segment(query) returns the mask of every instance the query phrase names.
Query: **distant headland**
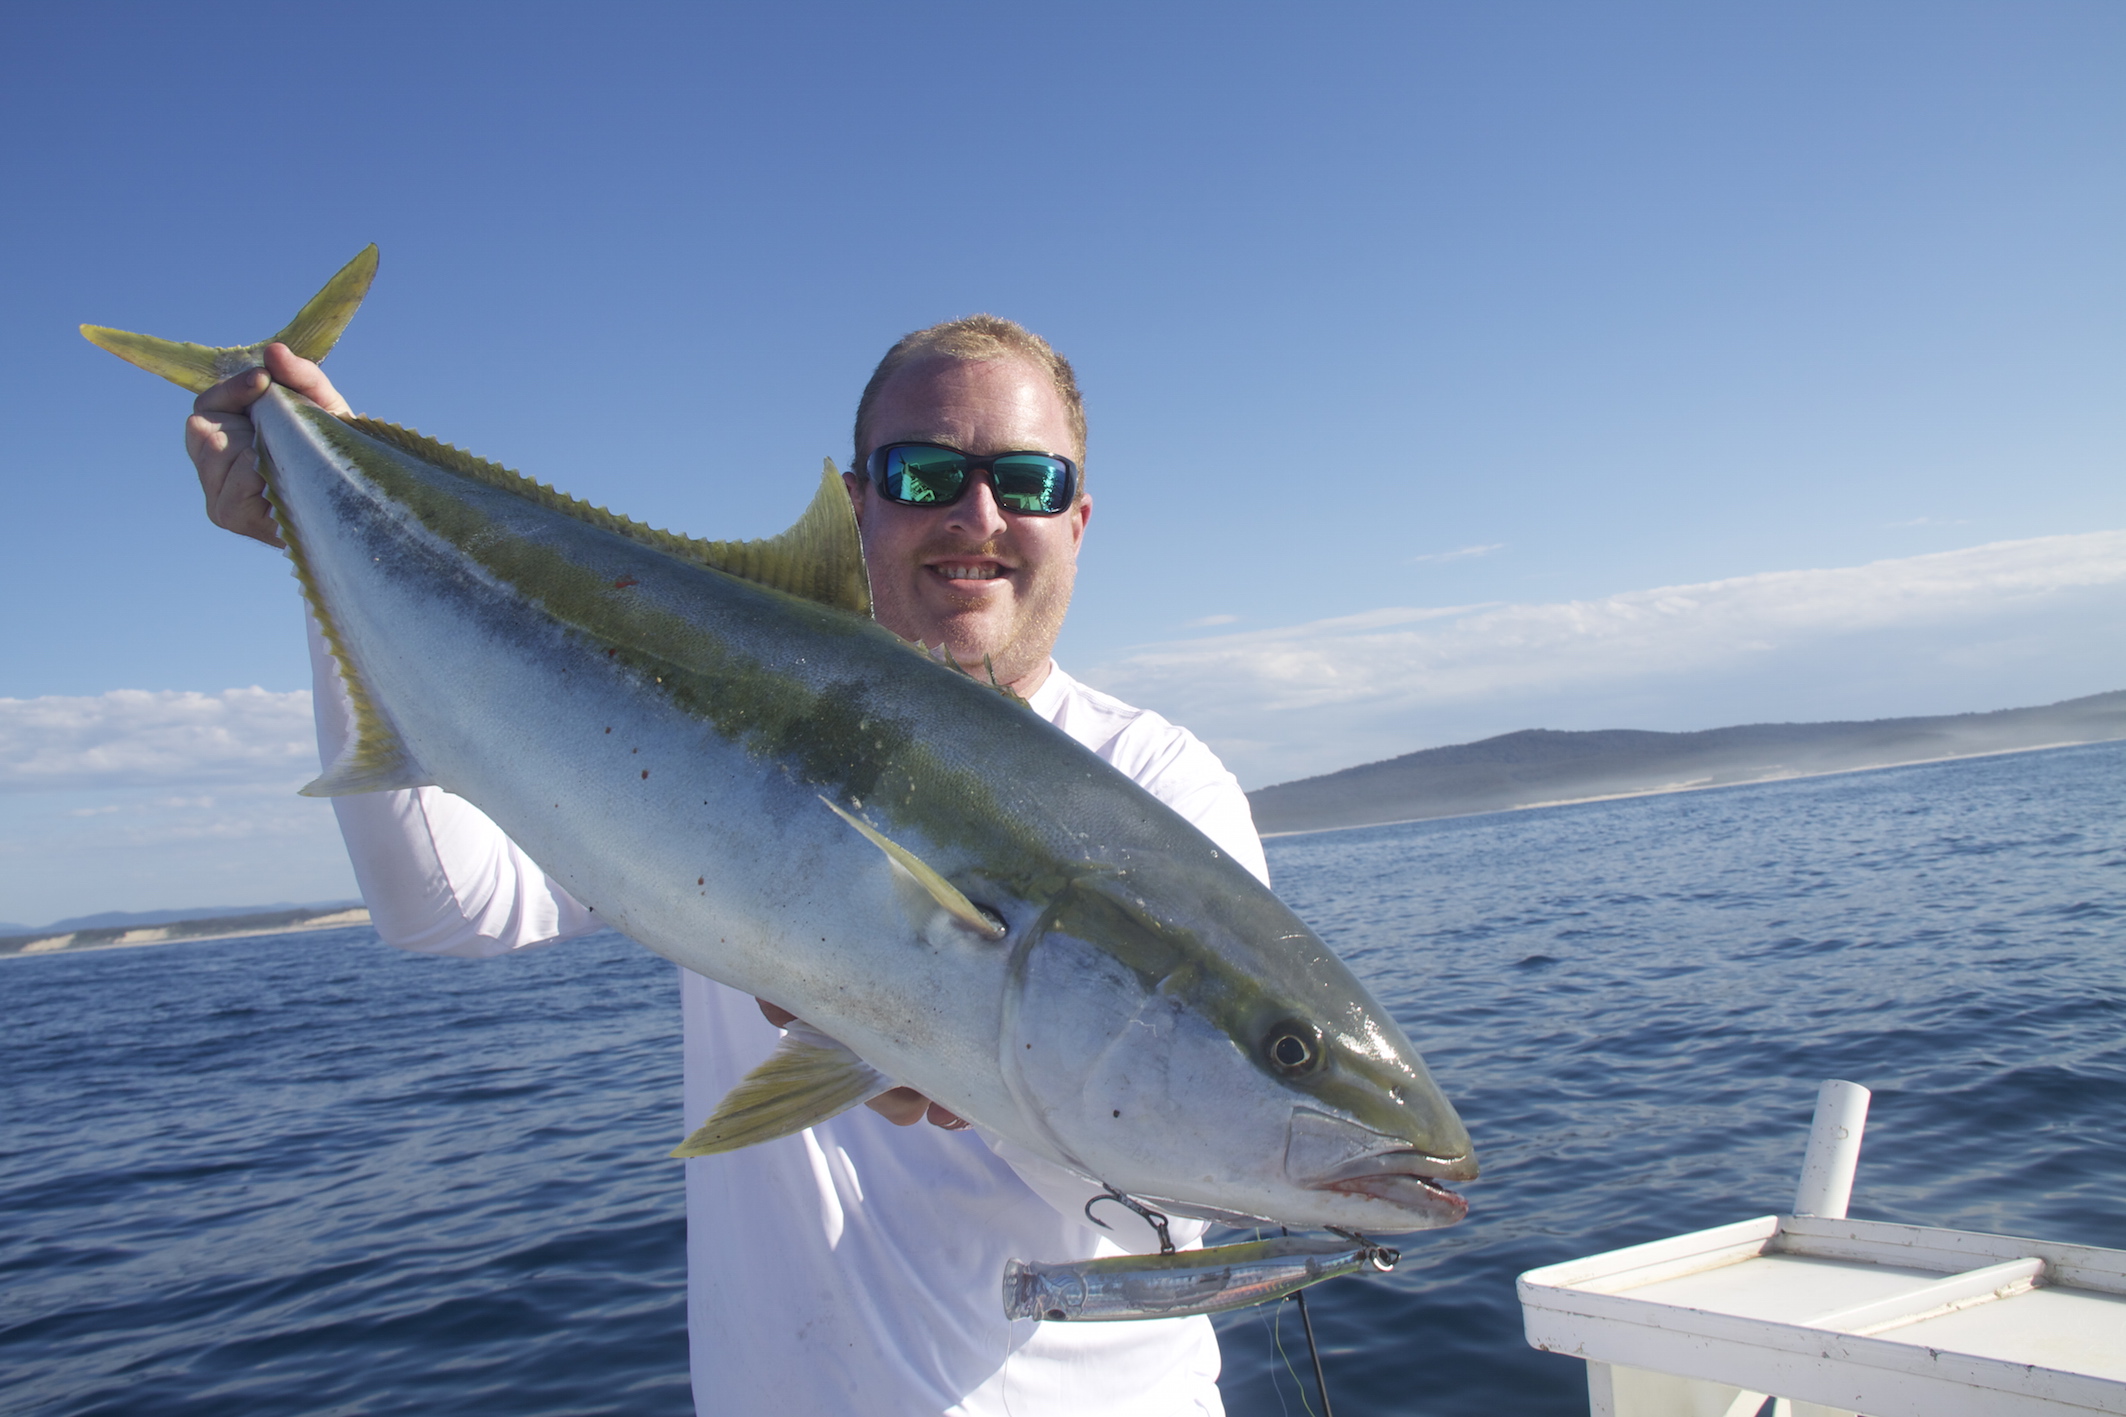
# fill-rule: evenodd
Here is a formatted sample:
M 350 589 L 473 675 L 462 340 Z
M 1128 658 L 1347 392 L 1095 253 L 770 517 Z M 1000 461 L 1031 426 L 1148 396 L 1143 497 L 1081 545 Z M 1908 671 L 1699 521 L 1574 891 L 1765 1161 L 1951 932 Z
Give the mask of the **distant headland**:
M 1311 778 L 1266 787 L 1249 794 L 1256 826 L 1265 835 L 1325 830 L 1752 783 L 2126 738 L 2126 689 L 2035 707 L 1948 716 L 1799 724 L 1760 724 L 1690 732 L 1525 730 L 1466 744 L 1428 749 Z
M 117 917 L 115 923 L 62 922 L 39 931 L 0 936 L 0 958 L 43 955 L 368 925 L 370 912 L 360 905 L 341 902 L 328 905 L 243 911 L 231 908 L 200 918 L 185 918 L 187 911 L 160 911 L 129 918 Z M 92 921 L 112 921 L 115 916 L 88 917 Z

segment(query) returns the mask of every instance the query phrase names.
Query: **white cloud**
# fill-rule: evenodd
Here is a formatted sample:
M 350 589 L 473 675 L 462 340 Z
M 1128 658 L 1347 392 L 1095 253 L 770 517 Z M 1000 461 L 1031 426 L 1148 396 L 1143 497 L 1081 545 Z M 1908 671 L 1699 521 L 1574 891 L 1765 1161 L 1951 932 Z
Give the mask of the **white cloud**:
M 1233 614 L 1214 614 L 1201 617 L 1184 623 L 1183 628 L 1207 628 L 1237 623 L 1240 617 Z
M 1448 551 L 1422 554 L 1406 558 L 1405 564 L 1413 564 L 1433 562 L 1447 562 L 1480 557 L 1505 548 L 1505 543 L 1472 545 Z
M 283 783 L 315 774 L 316 756 L 309 692 L 276 693 L 250 687 L 212 694 L 178 691 L 119 690 L 97 696 L 0 699 L 0 792 L 239 783 Z
M 1321 744 L 1386 723 L 1401 741 L 1367 738 L 1373 757 L 1426 745 L 1410 739 L 1416 713 L 1464 724 L 1483 720 L 1485 706 L 1529 704 L 1633 691 L 1640 702 L 1687 697 L 1693 685 L 1780 665 L 1785 671 L 1864 639 L 1894 661 L 1899 647 L 1927 639 L 1931 665 L 1943 661 L 1943 629 L 1989 623 L 1999 645 L 2057 631 L 2043 612 L 2095 592 L 2115 600 L 2126 583 L 2126 530 L 1999 543 L 1854 567 L 1773 572 L 1561 603 L 1388 608 L 1286 628 L 1142 646 L 1090 680 L 1187 724 L 1224 749 L 1265 742 L 1281 746 L 1259 753 L 1240 751 L 1242 777 L 1265 782 L 1285 772 L 1365 760 L 1354 737 L 1341 754 Z M 1999 686 L 1992 707 L 2043 700 L 2029 679 Z M 2116 636 L 2090 651 L 2122 660 Z M 1846 716 L 1832 695 L 1816 717 Z M 1488 731 L 1539 725 L 1507 720 Z M 2003 632 L 1995 622 L 2024 616 Z
M 310 695 L 249 688 L 213 693 L 125 690 L 95 696 L 0 699 L 0 919 L 40 920 L 107 910 L 176 907 L 206 901 L 336 898 L 351 894 L 349 872 L 329 804 L 295 792 L 318 771 Z

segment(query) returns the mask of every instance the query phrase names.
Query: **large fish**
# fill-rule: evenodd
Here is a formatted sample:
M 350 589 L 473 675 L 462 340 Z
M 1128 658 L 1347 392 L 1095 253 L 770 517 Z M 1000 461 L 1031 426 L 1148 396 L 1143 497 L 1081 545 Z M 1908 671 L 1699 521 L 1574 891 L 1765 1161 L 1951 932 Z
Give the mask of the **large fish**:
M 364 418 L 336 418 L 276 385 L 251 408 L 269 496 L 297 575 L 350 693 L 357 727 L 348 749 L 306 792 L 321 796 L 436 784 L 471 801 L 609 924 L 679 964 L 793 1011 L 804 1020 L 678 1152 L 701 1155 L 793 1133 L 898 1084 L 913 1087 L 1002 1140 L 1145 1205 L 1193 1216 L 1391 1233 L 1454 1223 L 1466 1205 L 1438 1182 L 1475 1176 L 1466 1130 L 1394 1020 L 1301 921 L 1189 823 L 1020 703 L 875 624 L 851 509 L 831 463 L 813 506 L 790 532 L 768 541 L 712 544 L 650 529 L 408 430 Z M 84 326 L 91 341 L 195 391 L 261 363 L 262 345 L 220 350 Z M 278 338 L 311 359 L 327 354 L 365 293 L 377 262 L 373 246 L 342 270 Z

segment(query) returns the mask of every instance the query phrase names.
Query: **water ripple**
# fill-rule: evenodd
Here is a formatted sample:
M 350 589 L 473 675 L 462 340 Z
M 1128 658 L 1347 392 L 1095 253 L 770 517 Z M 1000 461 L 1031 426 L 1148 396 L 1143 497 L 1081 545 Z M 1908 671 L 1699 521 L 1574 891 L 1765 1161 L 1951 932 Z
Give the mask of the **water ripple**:
M 1854 1213 L 2126 1247 L 2116 1192 L 2126 1168 L 2126 745 L 2104 745 L 1844 777 L 1273 840 L 1279 888 L 1395 1010 L 1468 1120 L 1486 1163 L 1465 1225 L 1408 1240 L 1397 1272 L 1323 1285 L 1312 1303 L 1339 1414 L 1580 1414 L 1586 1409 L 1581 1365 L 1525 1347 L 1512 1277 L 1534 1266 L 1786 1207 L 1817 1082 L 1841 1075 L 1876 1089 Z M 400 955 L 356 930 L 7 961 L 0 1057 L 0 1409 L 45 1417 L 251 1417 L 303 1413 L 686 1414 L 683 1223 L 678 1173 L 662 1154 L 680 1132 L 676 993 L 670 966 L 611 936 L 486 964 Z M 1303 1341 L 1287 1304 L 1223 1319 L 1229 1409 L 1239 1417 L 1302 1412 Z

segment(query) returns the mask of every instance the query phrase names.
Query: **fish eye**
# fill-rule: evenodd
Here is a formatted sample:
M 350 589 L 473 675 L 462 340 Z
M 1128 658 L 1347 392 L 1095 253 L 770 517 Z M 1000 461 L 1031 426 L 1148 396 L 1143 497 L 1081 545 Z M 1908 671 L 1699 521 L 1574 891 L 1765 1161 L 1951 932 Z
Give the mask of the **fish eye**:
M 1301 1021 L 1288 1019 L 1273 1025 L 1266 1036 L 1263 1047 L 1264 1055 L 1273 1070 L 1286 1077 L 1302 1077 L 1318 1071 L 1324 1059 L 1321 1030 L 1312 1025 Z

